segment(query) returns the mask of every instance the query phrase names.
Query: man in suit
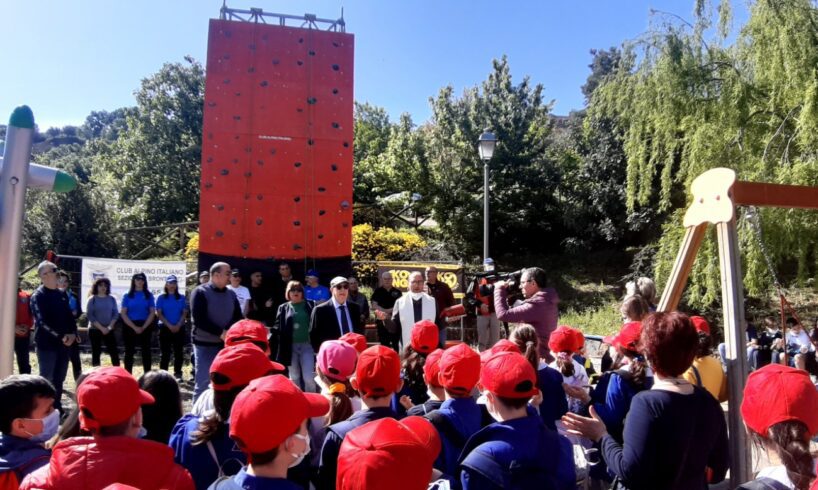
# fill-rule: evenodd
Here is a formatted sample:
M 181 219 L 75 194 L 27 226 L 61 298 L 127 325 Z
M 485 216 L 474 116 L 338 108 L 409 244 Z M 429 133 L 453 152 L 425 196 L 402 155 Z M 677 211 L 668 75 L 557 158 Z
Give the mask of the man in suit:
M 316 352 L 324 341 L 338 339 L 344 334 L 352 332 L 365 334 L 361 320 L 360 310 L 358 305 L 348 300 L 349 290 L 349 284 L 347 279 L 339 276 L 331 280 L 330 287 L 332 296 L 331 300 L 314 307 L 311 315 L 309 332 L 311 344 Z

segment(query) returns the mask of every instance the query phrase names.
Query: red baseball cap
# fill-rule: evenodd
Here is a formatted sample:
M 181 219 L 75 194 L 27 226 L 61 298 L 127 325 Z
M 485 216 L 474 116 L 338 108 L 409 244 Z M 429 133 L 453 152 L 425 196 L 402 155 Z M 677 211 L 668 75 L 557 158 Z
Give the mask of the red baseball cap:
M 509 352 L 500 352 L 491 357 L 483 367 L 480 376 L 480 384 L 486 390 L 498 396 L 506 398 L 530 398 L 538 393 L 537 378 L 534 369 L 525 357 L 520 354 Z
M 575 337 L 575 341 L 574 352 L 579 352 L 584 348 L 585 344 L 585 338 L 583 333 L 578 329 L 572 329 Z
M 375 397 L 386 396 L 398 391 L 401 382 L 400 375 L 401 368 L 399 357 L 395 351 L 382 345 L 378 345 L 369 348 L 360 354 L 356 369 L 356 378 L 357 390 L 362 396 Z
M 426 489 L 431 479 L 433 464 L 441 449 L 441 444 L 438 432 L 430 422 L 422 417 L 411 416 L 398 421 L 392 418 L 384 418 L 370 422 L 354 429 L 346 435 L 339 451 L 336 484 L 338 490 L 363 490 L 377 488 L 388 488 L 392 490 L 417 490 Z
M 329 378 L 336 381 L 347 381 L 354 373 L 358 357 L 358 353 L 352 345 L 342 340 L 330 340 L 322 343 L 317 356 L 316 361 L 320 371 Z
M 775 424 L 791 420 L 800 421 L 807 426 L 810 436 L 814 436 L 818 431 L 818 393 L 807 372 L 778 364 L 769 364 L 750 374 L 745 385 L 741 413 L 746 425 L 760 435 L 767 437 L 768 429 Z
M 551 351 L 555 353 L 568 352 L 574 352 L 576 344 L 576 336 L 572 328 L 564 325 L 558 327 L 553 331 L 551 332 L 548 343 L 548 346 Z
M 428 386 L 442 387 L 439 379 L 440 367 L 440 360 L 445 350 L 437 349 L 427 355 L 423 368 L 424 374 L 424 380 Z
M 366 337 L 364 335 L 352 332 L 342 335 L 342 336 L 338 339 L 348 343 L 354 347 L 357 353 L 360 353 L 367 349 L 368 346 Z
M 481 365 L 485 363 L 492 355 L 498 352 L 509 352 L 522 353 L 522 352 L 517 344 L 507 339 L 500 339 L 494 346 L 480 353 L 480 357 Z
M 427 354 L 436 349 L 439 343 L 439 331 L 436 324 L 429 320 L 421 320 L 412 327 L 411 334 L 411 345 L 414 350 L 421 353 Z
M 255 320 L 244 319 L 235 323 L 227 330 L 224 341 L 226 346 L 236 345 L 241 343 L 254 342 L 263 343 L 268 345 L 268 331 L 264 324 Z
M 215 391 L 227 391 L 237 387 L 245 386 L 254 379 L 284 371 L 284 366 L 270 360 L 264 352 L 257 346 L 251 343 L 246 343 L 225 347 L 217 354 L 209 369 L 211 384 Z
M 709 335 L 711 331 L 709 324 L 706 319 L 700 316 L 691 316 L 690 319 L 697 332 L 701 332 L 705 333 Z
M 608 336 L 603 339 L 604 343 L 617 347 L 621 347 L 629 350 L 636 351 L 639 349 L 641 342 L 642 322 L 632 321 L 624 324 L 621 328 L 618 334 Z
M 465 395 L 471 392 L 479 379 L 480 375 L 480 356 L 471 348 L 466 343 L 461 343 L 444 351 L 440 361 L 440 366 L 439 379 L 442 386 L 452 392 Z
M 105 367 L 91 371 L 77 389 L 77 398 L 80 409 L 79 418 L 81 428 L 85 430 L 97 429 L 101 427 L 113 426 L 124 422 L 136 413 L 142 405 L 155 403 L 154 397 L 149 393 L 140 389 L 137 381 L 132 375 L 120 367 Z
M 230 421 L 230 437 L 234 439 L 241 450 L 248 454 L 265 453 L 277 447 L 289 437 L 297 432 L 303 421 L 309 418 L 323 416 L 330 410 L 329 401 L 321 394 L 304 393 L 283 375 L 272 375 L 255 379 L 237 395 L 231 410 Z

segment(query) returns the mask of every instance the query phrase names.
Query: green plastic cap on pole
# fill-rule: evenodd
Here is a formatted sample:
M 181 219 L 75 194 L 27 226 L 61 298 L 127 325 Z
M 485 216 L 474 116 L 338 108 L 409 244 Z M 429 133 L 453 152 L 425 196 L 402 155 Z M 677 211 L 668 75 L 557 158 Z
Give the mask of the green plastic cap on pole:
M 28 105 L 22 105 L 14 109 L 9 120 L 9 125 L 26 129 L 34 129 L 34 116 L 32 111 Z

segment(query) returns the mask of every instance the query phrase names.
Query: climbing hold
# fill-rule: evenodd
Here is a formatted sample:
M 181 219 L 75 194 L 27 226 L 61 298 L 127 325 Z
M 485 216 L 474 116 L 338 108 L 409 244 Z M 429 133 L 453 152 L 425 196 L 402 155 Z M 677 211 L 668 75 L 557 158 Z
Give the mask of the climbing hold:
M 295 168 L 300 168 L 302 166 L 302 162 L 295 162 L 294 165 Z

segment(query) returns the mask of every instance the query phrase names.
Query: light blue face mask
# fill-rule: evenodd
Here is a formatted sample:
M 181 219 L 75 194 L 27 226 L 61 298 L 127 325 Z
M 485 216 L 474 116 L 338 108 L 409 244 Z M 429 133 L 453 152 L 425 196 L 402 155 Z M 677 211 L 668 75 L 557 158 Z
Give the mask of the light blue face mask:
M 60 410 L 55 410 L 42 419 L 24 419 L 27 420 L 38 420 L 42 422 L 42 429 L 40 433 L 36 434 L 32 434 L 26 431 L 31 437 L 30 438 L 31 442 L 43 443 L 51 439 L 55 435 L 56 435 L 59 429 L 60 417 Z
M 141 426 L 138 432 L 136 437 L 141 439 L 147 436 L 147 432 L 148 433 L 145 427 L 143 426 Z

